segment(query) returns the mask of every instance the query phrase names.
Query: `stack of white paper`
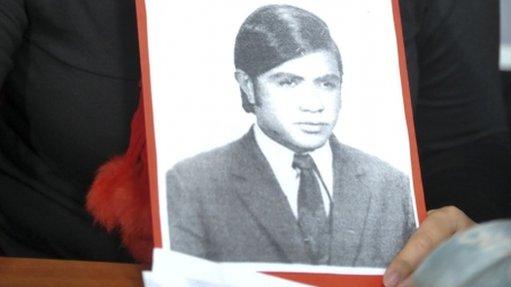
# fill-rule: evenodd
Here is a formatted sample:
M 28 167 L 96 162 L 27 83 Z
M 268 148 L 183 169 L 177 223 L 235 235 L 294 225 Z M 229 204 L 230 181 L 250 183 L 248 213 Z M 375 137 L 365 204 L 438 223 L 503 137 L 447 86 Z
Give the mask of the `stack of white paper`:
M 253 286 L 284 287 L 292 287 L 309 286 L 306 285 L 248 270 L 244 270 L 227 265 L 221 264 L 176 252 L 160 249 L 155 249 L 154 254 L 152 271 L 146 271 L 142 273 L 145 287 L 155 287 L 170 286 L 175 287 L 179 286 L 188 287 L 228 287 L 240 286 L 249 287 Z

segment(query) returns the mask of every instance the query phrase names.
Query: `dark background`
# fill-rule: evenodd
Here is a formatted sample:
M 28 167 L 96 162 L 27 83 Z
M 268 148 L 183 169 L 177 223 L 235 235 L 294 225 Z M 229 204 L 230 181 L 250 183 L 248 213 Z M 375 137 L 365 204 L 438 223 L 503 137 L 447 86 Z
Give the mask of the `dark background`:
M 501 18 L 501 40 L 502 44 L 511 44 L 511 0 L 500 0 Z M 507 70 L 502 72 L 502 77 L 503 93 L 507 109 L 508 119 L 508 124 L 511 128 L 511 70 Z
M 504 96 L 507 109 L 508 120 L 508 124 L 511 129 L 511 71 L 502 71 L 502 76 L 503 94 Z

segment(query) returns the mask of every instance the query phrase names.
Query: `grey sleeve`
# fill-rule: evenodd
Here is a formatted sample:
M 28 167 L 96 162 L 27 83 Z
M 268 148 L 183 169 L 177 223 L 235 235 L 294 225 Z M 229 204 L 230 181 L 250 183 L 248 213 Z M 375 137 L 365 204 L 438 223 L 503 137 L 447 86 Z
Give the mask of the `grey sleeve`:
M 172 250 L 203 258 L 206 257 L 207 252 L 206 243 L 206 233 L 201 214 L 201 202 L 198 190 L 194 190 L 191 180 L 181 176 L 178 171 L 171 169 L 167 174 L 166 181 L 167 179 L 167 204 L 170 242 L 170 246 Z
M 416 229 L 416 225 L 414 211 L 413 190 L 411 189 L 410 182 L 409 178 L 407 176 L 403 176 L 402 183 L 403 181 L 402 187 L 403 185 L 402 192 L 402 198 L 403 212 L 405 220 L 402 237 L 405 243 L 411 235 Z

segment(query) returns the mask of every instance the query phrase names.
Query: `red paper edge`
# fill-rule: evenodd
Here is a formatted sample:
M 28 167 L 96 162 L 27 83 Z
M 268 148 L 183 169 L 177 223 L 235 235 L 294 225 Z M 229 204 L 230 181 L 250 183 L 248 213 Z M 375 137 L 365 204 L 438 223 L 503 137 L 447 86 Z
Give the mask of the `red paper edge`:
M 146 138 L 146 144 L 148 163 L 148 169 L 151 209 L 152 220 L 153 240 L 154 247 L 162 247 L 162 238 L 160 226 L 161 226 L 159 211 L 157 168 L 156 150 L 154 129 L 153 120 L 150 79 L 147 27 L 145 4 L 144 0 L 135 0 L 138 31 L 139 53 L 140 58 L 142 101 L 143 102 Z
M 156 247 L 162 247 L 162 240 L 160 224 L 157 180 L 156 157 L 156 152 L 151 98 L 150 77 L 145 4 L 145 0 L 136 0 L 136 9 L 138 32 L 142 90 L 146 130 L 149 177 L 154 245 Z M 426 217 L 426 211 L 416 137 L 409 83 L 402 25 L 398 0 L 391 0 L 396 34 L 401 81 L 405 113 L 409 135 L 410 150 L 412 163 L 412 173 L 414 189 L 419 220 L 421 223 Z M 266 273 L 282 278 L 322 287 L 341 286 L 363 287 L 370 286 L 382 286 L 382 275 L 362 275 L 318 274 L 282 272 L 276 273 Z
M 427 214 L 423 189 L 421 172 L 416 135 L 410 91 L 406 55 L 400 10 L 399 7 L 399 0 L 392 0 L 392 4 L 398 51 L 398 56 L 399 62 L 405 114 L 409 133 L 409 138 L 412 167 L 412 174 L 418 217 L 420 223 L 426 218 Z

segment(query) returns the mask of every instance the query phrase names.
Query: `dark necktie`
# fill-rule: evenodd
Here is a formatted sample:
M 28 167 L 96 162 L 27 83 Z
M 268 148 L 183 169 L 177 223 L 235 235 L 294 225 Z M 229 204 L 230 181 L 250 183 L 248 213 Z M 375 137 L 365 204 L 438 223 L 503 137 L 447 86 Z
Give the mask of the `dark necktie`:
M 292 166 L 300 170 L 300 180 L 298 192 L 298 223 L 301 229 L 303 238 L 312 260 L 316 264 L 328 264 L 328 257 L 329 223 L 325 210 L 319 183 L 315 175 L 315 165 L 311 156 L 307 154 L 295 154 Z

